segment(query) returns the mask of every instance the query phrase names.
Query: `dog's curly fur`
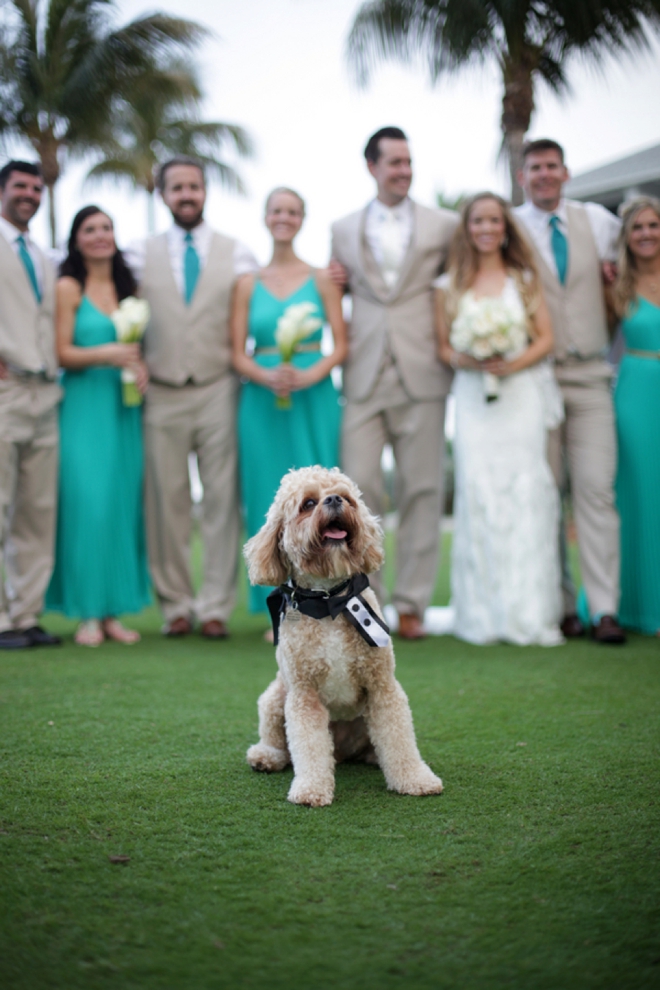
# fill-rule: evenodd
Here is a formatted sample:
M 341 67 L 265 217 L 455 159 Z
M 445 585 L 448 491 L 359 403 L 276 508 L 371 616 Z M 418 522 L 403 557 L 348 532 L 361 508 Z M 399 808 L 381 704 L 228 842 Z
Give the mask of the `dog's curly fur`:
M 317 619 L 296 614 L 297 621 L 282 621 L 276 656 L 280 672 L 258 701 L 260 741 L 248 750 L 247 761 L 256 771 L 280 771 L 292 762 L 295 774 L 287 799 L 294 803 L 315 806 L 329 805 L 334 797 L 334 760 L 362 757 L 381 765 L 389 789 L 406 794 L 422 795 L 442 792 L 442 782 L 419 757 L 408 699 L 395 678 L 393 647 L 371 647 L 344 617 Z M 243 548 L 252 584 L 279 585 L 291 578 L 301 587 L 327 590 L 354 574 L 377 571 L 383 561 L 383 533 L 376 518 L 368 511 L 355 484 L 337 469 L 311 467 L 289 472 L 284 478 L 263 527 Z M 378 603 L 371 589 L 364 591 L 364 598 L 380 614 Z

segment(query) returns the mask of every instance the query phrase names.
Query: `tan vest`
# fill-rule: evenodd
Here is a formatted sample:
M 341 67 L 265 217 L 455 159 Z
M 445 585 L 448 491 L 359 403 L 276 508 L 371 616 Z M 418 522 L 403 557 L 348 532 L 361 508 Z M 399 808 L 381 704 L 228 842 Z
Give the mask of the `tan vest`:
M 407 395 L 416 401 L 433 400 L 445 397 L 451 387 L 451 372 L 438 360 L 434 320 L 434 294 L 432 282 L 442 269 L 458 219 L 457 215 L 445 210 L 432 210 L 414 203 L 413 234 L 396 283 L 389 289 L 368 246 L 365 234 L 366 209 L 334 223 L 332 255 L 348 270 L 353 309 L 349 332 L 349 353 L 343 372 L 344 391 L 349 401 L 362 402 L 369 398 L 375 387 L 386 353 L 394 359 Z
M 57 360 L 55 350 L 54 315 L 54 273 L 47 259 L 42 254 L 42 303 L 37 302 L 29 278 L 21 261 L 4 236 L 0 234 L 0 360 L 22 370 L 36 372 L 45 370 L 49 377 L 55 378 L 57 371 Z
M 151 318 L 145 334 L 144 351 L 150 374 L 153 379 L 178 387 L 191 380 L 196 384 L 204 384 L 219 379 L 231 369 L 231 349 L 229 329 L 230 303 L 235 276 L 233 240 L 214 232 L 207 258 L 190 304 L 186 305 L 175 283 L 170 262 L 167 234 L 160 235 L 147 241 L 143 279 L 140 287 L 142 296 L 150 303 Z
M 534 252 L 552 322 L 555 341 L 555 357 L 558 362 L 564 361 L 572 353 L 584 359 L 601 355 L 608 347 L 607 322 L 601 274 L 601 264 L 586 210 L 573 204 L 566 204 L 568 231 L 568 273 L 566 283 L 562 286 L 554 269 L 547 264 L 535 245 Z

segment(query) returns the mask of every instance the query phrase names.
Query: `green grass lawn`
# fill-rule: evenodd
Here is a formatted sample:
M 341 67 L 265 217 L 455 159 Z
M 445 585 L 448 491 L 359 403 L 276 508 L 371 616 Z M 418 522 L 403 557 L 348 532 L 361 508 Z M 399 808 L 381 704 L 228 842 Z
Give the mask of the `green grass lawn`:
M 4 990 L 134 990 L 281 990 L 427 988 L 546 990 L 660 987 L 658 765 L 660 694 L 660 642 L 636 636 L 623 648 L 600 648 L 586 641 L 559 648 L 470 647 L 449 637 L 396 646 L 399 678 L 410 696 L 421 752 L 446 783 L 443 797 L 420 799 L 389 794 L 377 768 L 340 765 L 334 806 L 315 810 L 291 806 L 285 799 L 292 773 L 257 775 L 245 763 L 245 750 L 256 738 L 256 698 L 275 673 L 272 649 L 260 639 L 265 623 L 237 609 L 228 643 L 163 640 L 154 609 L 137 622 L 145 638 L 137 648 L 106 645 L 95 651 L 73 647 L 0 655 L 1 783 L 0 810 L 0 984 Z M 73 624 L 48 616 L 47 626 L 70 634 Z M 446 566 L 439 577 L 438 601 L 447 597 Z

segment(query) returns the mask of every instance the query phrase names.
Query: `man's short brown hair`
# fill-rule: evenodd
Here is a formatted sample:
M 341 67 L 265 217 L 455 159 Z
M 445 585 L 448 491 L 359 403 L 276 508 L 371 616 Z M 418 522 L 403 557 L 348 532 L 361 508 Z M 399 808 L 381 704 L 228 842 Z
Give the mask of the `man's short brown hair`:
M 555 151 L 559 156 L 563 165 L 565 161 L 564 151 L 561 145 L 556 141 L 552 139 L 543 138 L 527 142 L 522 147 L 523 164 L 530 154 L 540 153 L 548 151 Z

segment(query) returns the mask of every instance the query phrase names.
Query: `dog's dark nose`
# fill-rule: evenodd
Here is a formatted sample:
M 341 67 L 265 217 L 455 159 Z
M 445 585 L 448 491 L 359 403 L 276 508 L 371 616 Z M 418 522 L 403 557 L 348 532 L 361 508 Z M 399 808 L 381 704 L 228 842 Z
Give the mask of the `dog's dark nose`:
M 323 500 L 323 504 L 331 508 L 337 508 L 342 505 L 343 500 L 341 496 L 337 494 L 333 495 L 329 495 Z

